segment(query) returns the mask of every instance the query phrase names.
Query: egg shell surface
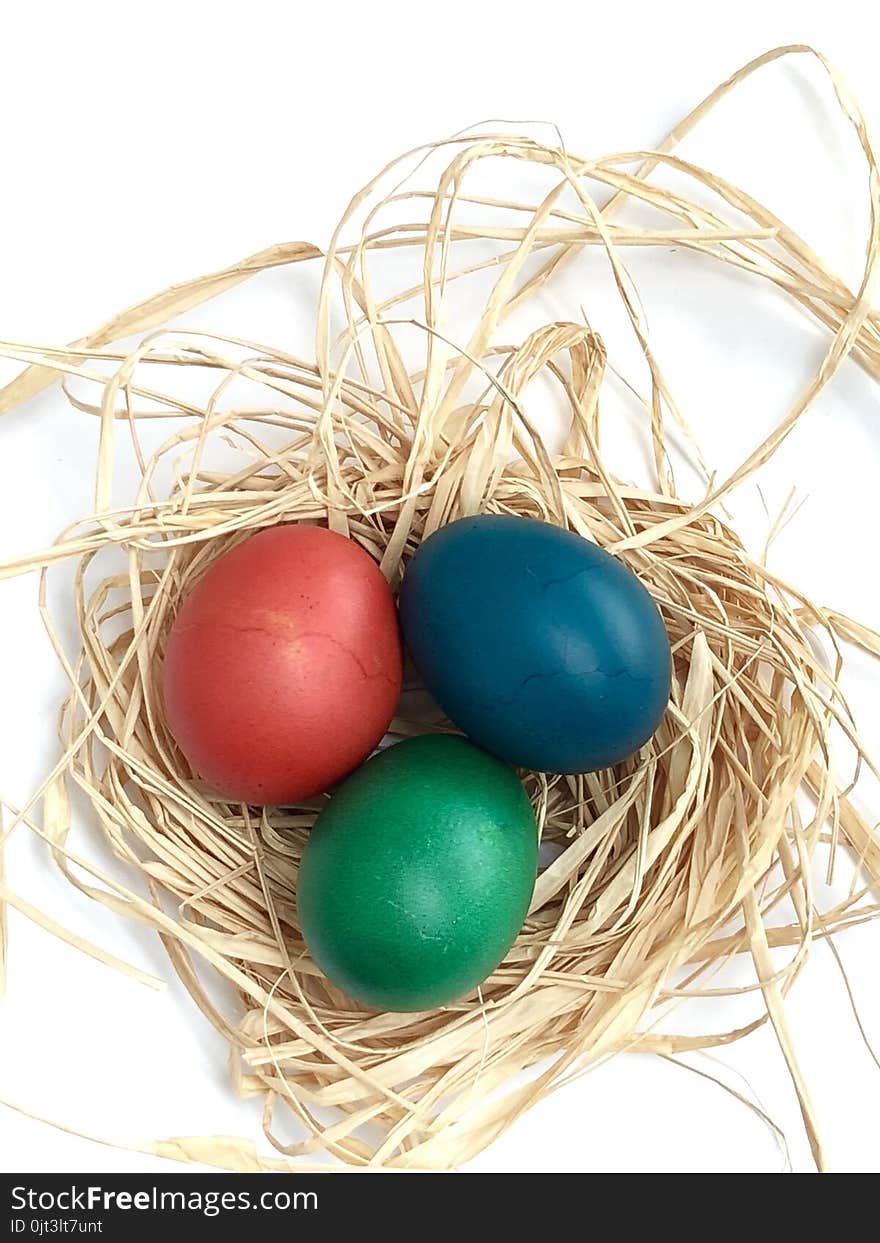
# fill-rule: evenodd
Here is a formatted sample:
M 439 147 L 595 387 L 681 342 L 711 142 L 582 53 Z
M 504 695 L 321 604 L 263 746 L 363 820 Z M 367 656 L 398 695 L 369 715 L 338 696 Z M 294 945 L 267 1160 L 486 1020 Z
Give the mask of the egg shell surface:
M 671 676 L 670 644 L 660 613 L 646 588 L 623 562 L 577 534 L 540 521 L 505 515 L 480 515 L 452 522 L 425 539 L 406 569 L 399 600 L 404 641 L 424 682 L 451 720 L 473 741 L 512 764 L 540 771 L 571 774 L 601 769 L 631 756 L 655 731 L 668 704 Z
M 522 928 L 535 882 L 537 865 L 537 827 L 525 790 L 510 768 L 456 735 L 426 735 L 397 743 L 372 758 L 337 789 L 315 823 L 304 851 L 297 883 L 297 908 L 304 939 L 317 965 L 345 994 L 369 1006 L 394 1011 L 417 1011 L 444 1005 L 468 994 L 498 966 Z
M 287 804 L 322 792 L 357 766 L 378 744 L 390 723 L 400 692 L 402 666 L 399 630 L 393 596 L 376 562 L 357 543 L 325 528 L 293 524 L 264 529 L 220 556 L 185 598 L 168 635 L 163 671 L 163 698 L 169 728 L 196 774 L 229 799 L 256 804 Z

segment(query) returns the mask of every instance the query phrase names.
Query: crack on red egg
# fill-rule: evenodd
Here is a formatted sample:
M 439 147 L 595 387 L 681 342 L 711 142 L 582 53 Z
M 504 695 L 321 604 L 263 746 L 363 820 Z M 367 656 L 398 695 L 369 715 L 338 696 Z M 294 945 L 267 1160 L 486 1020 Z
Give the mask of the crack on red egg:
M 303 631 L 279 636 L 277 625 L 259 625 L 239 623 L 233 620 L 213 620 L 209 622 L 178 622 L 175 626 L 176 632 L 193 631 L 207 632 L 217 629 L 230 630 L 237 634 L 260 634 L 273 641 L 295 642 L 315 638 L 324 640 L 347 655 L 357 666 L 365 679 L 370 680 L 379 678 L 395 686 L 397 681 L 383 670 L 369 671 L 361 658 L 350 648 L 336 637 L 322 631 Z

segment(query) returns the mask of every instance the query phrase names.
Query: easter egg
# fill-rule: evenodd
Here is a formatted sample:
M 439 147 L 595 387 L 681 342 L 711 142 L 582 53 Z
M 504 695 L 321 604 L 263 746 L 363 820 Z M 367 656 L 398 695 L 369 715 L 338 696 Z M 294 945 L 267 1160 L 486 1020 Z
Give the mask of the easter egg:
M 319 793 L 354 769 L 379 743 L 395 711 L 401 683 L 401 648 L 394 600 L 378 565 L 357 543 L 326 529 L 304 525 L 282 525 L 256 533 L 220 557 L 186 596 L 168 635 L 163 672 L 163 695 L 168 727 L 195 773 L 226 798 L 256 804 L 286 804 Z
M 303 936 L 315 962 L 332 982 L 353 998 L 379 1009 L 410 1011 L 441 1006 L 468 994 L 498 966 L 520 931 L 534 887 L 537 864 L 537 830 L 532 808 L 521 784 L 509 767 L 456 735 L 428 735 L 403 741 L 377 754 L 338 788 L 316 821 L 304 851 L 297 886 L 297 909 Z
M 400 613 L 405 642 L 426 686 L 449 717 L 471 740 L 514 765 L 555 773 L 579 773 L 603 768 L 627 758 L 651 737 L 664 713 L 670 692 L 671 660 L 669 640 L 656 605 L 639 579 L 619 560 L 577 534 L 540 521 L 511 516 L 480 515 L 453 522 L 427 537 L 405 571 L 400 600 Z

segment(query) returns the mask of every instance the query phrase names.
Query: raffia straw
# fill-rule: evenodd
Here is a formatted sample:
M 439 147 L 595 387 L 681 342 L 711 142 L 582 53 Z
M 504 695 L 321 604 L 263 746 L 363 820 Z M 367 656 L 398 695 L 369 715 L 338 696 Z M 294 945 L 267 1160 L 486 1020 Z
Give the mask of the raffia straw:
M 264 1133 L 280 1156 L 260 1156 L 252 1141 L 204 1137 L 134 1144 L 138 1150 L 240 1170 L 325 1167 L 333 1159 L 357 1168 L 450 1168 L 474 1156 L 539 1097 L 618 1051 L 638 1049 L 666 1056 L 723 1045 L 770 1020 L 786 1060 L 818 1168 L 826 1168 L 816 1116 L 785 1019 L 784 999 L 815 940 L 877 916 L 869 891 L 880 878 L 880 840 L 850 799 L 852 779 L 832 761 L 832 734 L 846 738 L 854 765 L 874 772 L 839 686 L 842 641 L 880 656 L 880 636 L 782 582 L 721 517 L 721 502 L 768 460 L 848 355 L 880 379 L 880 317 L 871 309 L 880 253 L 878 161 L 861 113 L 828 61 L 806 47 L 767 52 L 720 86 L 656 148 L 589 160 L 531 137 L 488 130 L 415 150 L 394 161 L 354 197 L 324 252 L 301 242 L 280 246 L 149 299 L 83 339 L 58 349 L 3 343 L 0 354 L 28 365 L 0 394 L 3 412 L 61 376 L 71 405 L 100 418 L 95 510 L 47 548 L 6 562 L 0 574 L 39 573 L 41 615 L 70 682 L 57 764 L 24 808 L 7 807 L 0 845 L 22 824 L 42 838 L 68 880 L 95 900 L 156 930 L 195 1004 L 231 1045 L 234 1089 L 264 1099 Z M 393 587 L 421 538 L 449 520 L 478 510 L 540 516 L 610 548 L 640 574 L 661 607 L 676 653 L 672 702 L 656 737 L 635 759 L 611 771 L 568 778 L 526 775 L 544 841 L 557 845 L 516 945 L 479 993 L 445 1009 L 407 1016 L 365 1011 L 338 993 L 311 963 L 294 915 L 297 867 L 317 805 L 257 812 L 219 801 L 188 772 L 164 724 L 158 686 L 165 634 L 180 597 L 230 543 L 274 522 L 323 522 L 359 541 L 380 563 Z M 630 247 L 671 244 L 766 280 L 829 331 L 827 351 L 814 376 L 768 437 L 721 483 L 714 479 L 664 377 L 621 255 Z M 800 54 L 817 58 L 863 151 L 871 217 L 862 276 L 854 292 L 796 234 L 746 192 L 674 153 L 679 141 L 733 88 L 771 60 Z M 651 488 L 618 480 L 600 449 L 604 343 L 577 318 L 548 324 L 507 345 L 500 329 L 586 247 L 599 247 L 645 360 L 651 391 L 640 401 L 656 474 Z M 261 270 L 316 261 L 322 264 L 313 359 L 221 335 L 161 330 L 169 320 Z M 751 991 L 763 997 L 763 1014 L 734 1030 L 684 1036 L 655 1029 L 673 1001 Z M 539 203 L 471 193 L 473 170 L 499 156 L 552 173 L 556 183 Z M 70 848 L 72 789 L 86 794 L 111 852 L 148 886 L 124 885 Z M 529 419 L 522 394 L 539 373 L 551 377 L 571 423 L 562 451 L 551 454 Z M 866 879 L 824 912 L 810 862 L 822 843 L 852 852 Z M 45 600 L 50 568 L 74 560 L 73 602 L 83 646 L 71 662 L 60 643 Z M 4 962 L 6 903 L 115 968 L 134 972 L 17 897 L 0 876 L 0 973 Z M 706 495 L 693 504 L 675 493 L 670 428 L 706 475 Z M 421 282 L 379 295 L 378 264 L 391 251 L 421 256 Z M 466 333 L 452 328 L 451 295 L 491 276 L 481 315 Z M 127 508 L 110 507 L 124 431 L 142 480 Z M 712 985 L 735 955 L 751 956 L 755 983 L 737 990 Z M 208 970 L 237 988 L 239 1013 L 220 1014 L 202 981 Z M 188 399 L 169 376 L 214 377 L 208 400 Z M 663 227 L 640 228 L 617 219 L 628 204 L 650 205 Z M 170 417 L 174 427 L 156 451 L 144 451 L 138 429 Z M 219 440 L 241 451 L 237 469 L 212 470 L 209 451 Z M 287 1144 L 274 1134 L 275 1109 L 290 1110 L 302 1137 Z M 405 736 L 428 727 L 402 707 L 392 731 Z M 422 340 L 419 367 L 406 362 L 403 338 Z M 125 561 L 94 582 L 109 548 Z M 66 386 L 74 378 L 99 387 L 93 400 Z M 650 178 L 655 169 L 674 170 L 676 190 Z M 828 668 L 816 651 L 820 635 L 836 655 Z M 496 246 L 491 258 L 472 258 L 474 241 Z M 246 406 L 231 401 L 238 382 L 249 382 Z M 113 342 L 143 335 L 134 350 Z

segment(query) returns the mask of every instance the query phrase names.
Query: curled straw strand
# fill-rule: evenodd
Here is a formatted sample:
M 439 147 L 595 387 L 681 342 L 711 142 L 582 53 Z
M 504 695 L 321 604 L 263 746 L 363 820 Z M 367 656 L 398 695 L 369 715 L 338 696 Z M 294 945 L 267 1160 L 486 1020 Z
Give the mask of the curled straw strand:
M 0 576 L 36 571 L 41 577 L 40 611 L 72 687 L 61 714 L 59 761 L 24 808 L 6 807 L 0 843 L 23 824 L 44 839 L 68 880 L 96 901 L 156 929 L 193 1000 L 230 1043 L 235 1089 L 264 1099 L 264 1132 L 281 1156 L 263 1158 L 248 1141 L 208 1137 L 167 1140 L 140 1149 L 235 1169 L 320 1168 L 329 1156 L 359 1168 L 449 1168 L 472 1157 L 542 1095 L 618 1050 L 643 1049 L 667 1056 L 722 1045 L 770 1020 L 791 1075 L 817 1165 L 826 1168 L 816 1117 L 786 1023 L 783 1001 L 814 940 L 877 915 L 866 894 L 880 878 L 880 845 L 832 760 L 832 735 L 846 738 L 856 769 L 871 768 L 839 684 L 842 640 L 880 656 L 880 636 L 803 596 L 750 554 L 718 512 L 726 496 L 767 461 L 848 355 L 880 379 L 880 317 L 870 309 L 880 254 L 878 159 L 859 109 L 823 56 L 799 46 L 776 49 L 748 64 L 705 99 L 657 148 L 586 160 L 556 144 L 488 129 L 408 152 L 354 196 L 324 252 L 300 242 L 279 246 L 152 298 L 62 349 L 2 343 L 0 354 L 28 365 L 0 394 L 1 413 L 61 377 L 71 405 L 100 419 L 95 510 L 46 549 L 0 566 Z M 376 555 L 393 586 L 420 539 L 447 520 L 480 510 L 539 516 L 577 531 L 623 557 L 656 595 L 672 639 L 676 666 L 670 709 L 654 740 L 625 766 L 580 777 L 527 777 L 545 842 L 556 845 L 518 942 L 477 995 L 440 1011 L 407 1015 L 367 1013 L 339 994 L 311 963 L 295 919 L 296 870 L 316 806 L 253 812 L 218 800 L 189 774 L 163 722 L 156 675 L 178 599 L 230 543 L 276 521 L 327 522 Z M 663 375 L 621 256 L 628 247 L 674 243 L 771 283 L 829 331 L 827 350 L 812 379 L 766 439 L 721 483 L 705 468 L 706 494 L 694 504 L 675 493 L 669 438 L 673 430 L 700 464 L 699 449 Z M 864 154 L 870 216 L 863 275 L 851 291 L 796 234 L 746 192 L 674 153 L 680 141 L 739 82 L 781 56 L 813 56 L 825 71 Z M 654 460 L 653 487 L 616 479 L 600 450 L 600 397 L 606 358 L 601 338 L 581 322 L 552 322 L 507 345 L 500 329 L 586 247 L 599 247 L 646 365 L 650 393 L 638 399 Z M 171 319 L 258 272 L 308 262 L 322 264 L 313 360 L 234 338 L 162 328 Z M 764 1012 L 741 1030 L 682 1036 L 655 1031 L 658 1015 L 682 997 L 716 994 L 709 982 L 736 955 L 750 955 Z M 70 790 L 87 795 L 111 851 L 147 882 L 146 898 L 70 850 Z M 868 881 L 819 918 L 810 860 L 823 841 L 854 854 Z M 553 184 L 537 204 L 477 195 L 475 171 L 497 160 L 541 167 Z M 529 419 L 522 394 L 539 373 L 551 377 L 571 419 L 563 449 L 551 453 Z M 76 562 L 72 596 L 83 643 L 73 660 L 65 654 L 46 607 L 46 575 L 62 560 Z M 0 969 L 6 957 L 6 903 L 119 970 L 132 970 L 17 899 L 0 873 Z M 142 479 L 129 506 L 112 507 L 121 430 L 127 432 Z M 380 268 L 389 251 L 421 256 L 421 281 L 388 292 Z M 221 1015 L 200 981 L 195 962 L 235 984 L 241 1012 Z M 488 285 L 480 316 L 463 332 L 450 326 L 458 291 Z M 273 1131 L 278 1105 L 292 1110 L 302 1138 L 286 1144 Z M 186 399 L 170 377 L 188 374 L 212 385 L 207 400 Z M 633 203 L 659 215 L 656 229 L 618 222 Z M 148 424 L 168 418 L 173 429 L 155 449 L 142 447 Z M 430 727 L 403 708 L 392 729 L 401 736 Z M 209 466 L 218 442 L 237 452 L 234 468 Z M 836 655 L 830 669 L 816 652 L 821 633 Z M 675 173 L 674 190 L 651 178 L 656 169 Z M 133 350 L 113 344 L 132 334 L 143 338 Z M 416 339 L 420 365 L 405 360 Z M 791 949 L 782 966 L 770 950 Z

